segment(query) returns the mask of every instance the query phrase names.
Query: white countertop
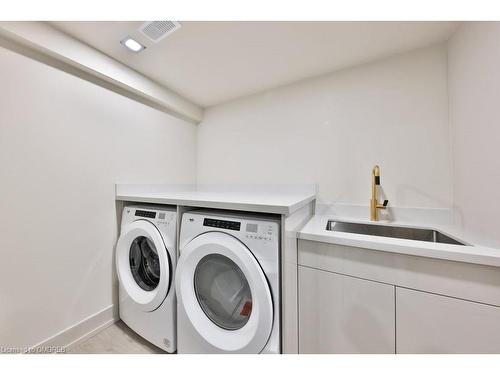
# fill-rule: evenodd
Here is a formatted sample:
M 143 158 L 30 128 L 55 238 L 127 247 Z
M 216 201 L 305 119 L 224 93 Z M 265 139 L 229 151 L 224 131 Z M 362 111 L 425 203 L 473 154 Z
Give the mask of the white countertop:
M 315 187 L 311 185 L 286 187 L 288 186 L 271 186 L 267 189 L 263 186 L 246 186 L 231 187 L 199 186 L 180 185 L 176 186 L 160 185 L 124 185 L 116 185 L 116 200 L 125 201 L 186 206 L 235 210 L 289 215 L 312 201 L 316 198 Z
M 342 217 L 331 214 L 320 214 L 314 216 L 297 234 L 299 239 L 315 241 L 326 243 L 370 249 L 381 251 L 434 258 L 500 267 L 500 249 L 491 247 L 478 245 L 474 238 L 452 225 L 439 224 L 425 225 L 421 223 L 397 221 L 385 222 L 378 222 L 376 224 L 404 226 L 435 229 L 451 237 L 471 245 L 464 246 L 384 237 L 332 231 L 326 229 L 328 220 L 348 221 L 362 223 L 373 223 L 366 219 Z

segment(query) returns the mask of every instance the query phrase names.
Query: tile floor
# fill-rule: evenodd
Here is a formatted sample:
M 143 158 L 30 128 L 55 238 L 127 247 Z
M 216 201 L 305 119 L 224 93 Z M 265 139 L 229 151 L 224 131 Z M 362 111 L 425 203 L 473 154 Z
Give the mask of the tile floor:
M 118 322 L 108 327 L 94 336 L 74 346 L 67 350 L 67 354 L 151 354 L 166 353 L 141 337 L 134 332 L 121 321 Z

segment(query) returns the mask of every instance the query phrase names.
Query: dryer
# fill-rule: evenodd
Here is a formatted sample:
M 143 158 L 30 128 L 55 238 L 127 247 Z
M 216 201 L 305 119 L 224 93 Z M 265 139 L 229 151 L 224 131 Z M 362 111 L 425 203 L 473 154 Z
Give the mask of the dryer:
M 280 326 L 280 227 L 278 218 L 267 216 L 235 213 L 204 211 L 192 211 L 184 214 L 182 218 L 179 247 L 180 254 L 176 274 L 176 282 L 178 329 L 178 353 L 281 353 Z
M 176 234 L 177 214 L 175 208 L 162 206 L 126 206 L 123 211 L 121 229 L 116 248 L 116 266 L 119 283 L 119 314 L 124 323 L 141 336 L 165 351 L 173 353 L 176 349 L 176 303 L 174 283 L 174 275 L 176 264 Z

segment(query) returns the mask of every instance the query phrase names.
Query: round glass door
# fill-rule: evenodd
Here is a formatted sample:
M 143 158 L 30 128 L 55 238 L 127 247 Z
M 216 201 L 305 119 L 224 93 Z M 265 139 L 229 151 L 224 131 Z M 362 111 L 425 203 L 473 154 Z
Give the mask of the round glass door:
M 159 230 L 151 223 L 145 220 L 137 220 L 122 227 L 122 232 L 118 240 L 116 248 L 116 265 L 119 284 L 123 291 L 144 311 L 152 311 L 159 307 L 168 294 L 171 283 L 171 263 L 168 250 Z
M 253 353 L 260 353 L 266 345 L 272 331 L 274 317 L 271 290 L 261 266 L 253 254 L 242 242 L 230 235 L 218 232 L 207 232 L 196 237 L 181 248 L 181 255 L 178 261 L 175 281 L 179 316 L 182 317 L 183 324 L 190 325 L 199 334 L 199 339 L 210 352 Z
M 196 297 L 203 311 L 211 321 L 221 328 L 228 330 L 237 330 L 243 327 L 248 321 L 252 312 L 252 296 L 249 284 L 245 276 L 239 267 L 232 260 L 225 256 L 218 254 L 210 254 L 202 258 L 196 267 L 194 274 L 194 286 Z
M 144 236 L 139 236 L 133 240 L 130 247 L 129 258 L 130 267 L 133 278 L 140 288 L 146 291 L 152 291 L 158 286 L 160 279 L 160 263 L 157 250 L 153 242 L 148 238 Z

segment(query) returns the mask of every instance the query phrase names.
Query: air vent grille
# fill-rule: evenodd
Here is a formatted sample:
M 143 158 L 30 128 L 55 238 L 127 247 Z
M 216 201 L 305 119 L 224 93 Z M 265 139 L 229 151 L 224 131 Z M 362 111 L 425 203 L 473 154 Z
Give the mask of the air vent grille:
M 180 23 L 175 21 L 152 21 L 150 22 L 146 22 L 140 27 L 139 31 L 147 37 L 152 41 L 156 43 L 158 42 L 181 27 Z

